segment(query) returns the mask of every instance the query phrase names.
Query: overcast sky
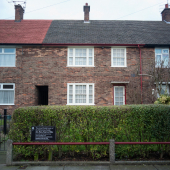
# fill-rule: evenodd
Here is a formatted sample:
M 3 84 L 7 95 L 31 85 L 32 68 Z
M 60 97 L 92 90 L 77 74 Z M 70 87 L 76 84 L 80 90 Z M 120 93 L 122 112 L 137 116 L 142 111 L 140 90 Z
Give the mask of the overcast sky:
M 148 20 L 161 21 L 161 12 L 164 8 L 168 0 L 26 0 L 26 6 L 24 15 L 24 19 L 69 19 L 84 20 L 83 6 L 87 3 L 90 5 L 90 20 Z M 14 20 L 15 16 L 14 5 L 13 0 L 0 0 L 0 19 L 9 19 Z M 16 2 L 17 4 L 20 3 L 21 5 L 21 2 Z M 7 3 L 11 1 L 13 3 Z M 169 4 L 170 4 L 170 0 L 169 0 Z M 19 0 L 17 1 L 23 1 Z

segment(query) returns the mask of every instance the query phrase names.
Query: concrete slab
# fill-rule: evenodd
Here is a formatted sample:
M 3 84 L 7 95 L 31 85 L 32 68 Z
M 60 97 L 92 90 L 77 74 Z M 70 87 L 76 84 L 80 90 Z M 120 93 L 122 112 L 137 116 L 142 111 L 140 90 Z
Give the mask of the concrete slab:
M 154 167 L 158 170 L 170 170 L 170 165 L 154 165 Z
M 19 167 L 17 166 L 8 166 L 4 165 L 0 167 L 0 170 L 18 170 Z
M 66 166 L 65 165 L 64 170 L 110 170 L 109 166 Z
M 6 165 L 4 164 L 0 164 L 0 170 Z
M 50 165 L 49 170 L 64 170 L 64 166 L 51 166 Z
M 29 166 L 24 169 L 26 170 L 49 170 L 50 167 L 48 166 Z
M 110 170 L 158 170 L 152 165 L 110 165 Z
M 6 151 L 0 151 L 0 164 L 6 164 Z

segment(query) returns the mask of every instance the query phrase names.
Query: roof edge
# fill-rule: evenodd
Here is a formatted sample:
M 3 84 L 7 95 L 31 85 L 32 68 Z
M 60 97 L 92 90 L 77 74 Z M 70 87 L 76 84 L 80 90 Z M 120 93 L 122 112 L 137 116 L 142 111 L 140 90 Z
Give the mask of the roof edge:
M 50 46 L 100 46 L 104 47 L 109 46 L 133 46 L 131 47 L 136 46 L 134 47 L 143 46 L 147 45 L 145 44 L 99 44 L 83 43 L 84 44 L 80 43 L 0 43 L 0 45 L 35 45 Z
M 43 46 L 104 46 L 102 47 L 109 46 L 136 46 L 140 45 L 141 46 L 145 46 L 145 44 L 98 44 L 84 43 L 63 43 L 65 44 L 61 43 L 63 44 L 57 43 L 42 43 Z

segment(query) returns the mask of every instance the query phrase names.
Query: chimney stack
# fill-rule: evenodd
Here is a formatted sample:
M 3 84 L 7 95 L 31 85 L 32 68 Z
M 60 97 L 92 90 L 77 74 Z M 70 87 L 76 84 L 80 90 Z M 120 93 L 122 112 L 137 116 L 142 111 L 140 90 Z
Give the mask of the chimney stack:
M 15 22 L 22 22 L 20 21 L 24 19 L 23 18 L 24 10 L 20 4 L 16 5 L 15 6 Z
M 89 7 L 87 2 L 84 7 L 84 23 L 89 23 L 89 18 L 90 6 Z
M 162 16 L 162 21 L 170 22 L 170 9 L 168 4 L 165 4 L 165 9 L 161 12 Z

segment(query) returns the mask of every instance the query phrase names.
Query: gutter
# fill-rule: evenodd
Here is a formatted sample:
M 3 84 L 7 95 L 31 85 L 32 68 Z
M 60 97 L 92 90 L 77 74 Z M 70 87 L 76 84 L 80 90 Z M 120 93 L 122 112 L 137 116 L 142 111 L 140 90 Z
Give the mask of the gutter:
M 141 104 L 143 104 L 143 100 L 142 89 L 142 85 L 143 87 L 142 82 L 142 65 L 141 54 L 141 50 L 140 45 L 138 45 L 140 57 L 140 77 L 141 91 Z
M 145 44 L 99 44 L 93 43 L 95 44 L 89 43 L 0 43 L 0 46 L 12 45 L 19 46 L 17 45 L 24 46 L 89 46 L 104 47 L 119 46 L 134 47 L 138 47 L 139 45 L 141 46 L 145 46 Z
M 142 46 L 146 45 L 144 44 L 97 44 L 93 43 L 95 44 L 89 43 L 78 43 L 80 44 L 74 43 L 66 43 L 62 44 L 58 43 L 59 44 L 55 43 L 42 43 L 42 46 L 99 46 L 103 47 L 112 46 L 126 46 L 133 47 L 134 46 L 135 47 L 139 45 Z

